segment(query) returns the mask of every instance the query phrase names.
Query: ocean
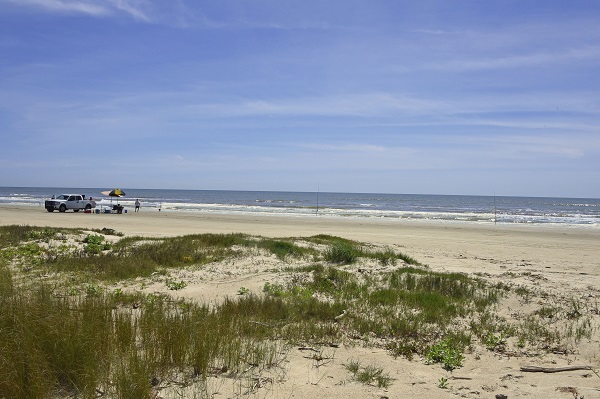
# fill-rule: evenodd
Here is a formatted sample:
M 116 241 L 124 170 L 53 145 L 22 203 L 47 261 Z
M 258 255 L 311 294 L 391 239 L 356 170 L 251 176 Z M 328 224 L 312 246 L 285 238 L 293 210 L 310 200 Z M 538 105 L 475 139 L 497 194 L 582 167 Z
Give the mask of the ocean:
M 118 199 L 104 196 L 101 192 L 112 188 L 56 188 L 34 187 L 0 187 L 0 205 L 19 205 L 43 207 L 44 200 L 55 194 L 68 193 L 80 193 L 95 199 L 101 208 L 117 201 L 126 207 L 133 208 L 136 198 L 141 201 L 143 211 L 159 211 L 168 212 L 187 211 L 226 214 L 270 214 L 274 215 L 330 217 L 429 220 L 480 223 L 520 223 L 587 227 L 600 228 L 600 199 L 530 197 L 448 195 L 304 192 L 198 190 L 142 189 L 122 188 L 127 195 Z

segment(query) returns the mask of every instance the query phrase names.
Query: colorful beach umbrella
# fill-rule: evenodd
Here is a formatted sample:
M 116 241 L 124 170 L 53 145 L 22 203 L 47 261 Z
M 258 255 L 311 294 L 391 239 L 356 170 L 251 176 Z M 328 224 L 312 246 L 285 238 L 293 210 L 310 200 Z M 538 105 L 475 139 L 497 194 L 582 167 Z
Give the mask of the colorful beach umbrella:
M 125 196 L 126 194 L 124 191 L 119 188 L 116 188 L 110 191 L 106 191 L 100 192 L 104 195 L 109 196 L 111 197 L 111 204 L 112 202 L 112 197 L 118 197 L 117 198 L 117 199 L 122 196 Z M 117 203 L 118 205 L 118 200 Z
M 110 191 L 106 191 L 100 192 L 104 195 L 112 197 L 118 197 L 125 196 L 126 194 L 124 191 L 118 188 L 116 188 Z
M 114 189 L 109 193 L 109 196 L 119 197 L 127 195 L 126 194 L 126 193 L 120 189 L 118 188 Z

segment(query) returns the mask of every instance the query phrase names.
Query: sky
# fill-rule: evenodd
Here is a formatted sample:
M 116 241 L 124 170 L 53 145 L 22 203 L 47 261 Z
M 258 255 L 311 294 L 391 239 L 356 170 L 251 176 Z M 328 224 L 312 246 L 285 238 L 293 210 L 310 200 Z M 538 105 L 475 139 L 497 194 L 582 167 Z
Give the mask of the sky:
M 600 2 L 595 0 L 452 0 L 166 0 L 0 0 L 0 186 L 99 187 L 400 193 L 582 197 L 600 198 Z

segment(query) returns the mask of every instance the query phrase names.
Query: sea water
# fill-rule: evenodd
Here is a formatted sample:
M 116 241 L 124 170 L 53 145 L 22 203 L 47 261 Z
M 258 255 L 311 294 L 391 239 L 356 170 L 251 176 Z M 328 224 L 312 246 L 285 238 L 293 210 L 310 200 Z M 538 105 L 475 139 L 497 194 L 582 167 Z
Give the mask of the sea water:
M 453 221 L 480 223 L 509 223 L 554 224 L 600 228 L 600 199 L 531 197 L 397 194 L 306 192 L 200 190 L 138 189 L 122 188 L 127 195 L 119 198 L 110 198 L 100 193 L 112 188 L 55 188 L 33 187 L 0 187 L 0 205 L 14 204 L 43 207 L 44 200 L 56 194 L 67 193 L 79 193 L 94 197 L 99 207 L 107 207 L 118 201 L 122 205 L 133 208 L 136 199 L 140 200 L 143 211 L 159 211 L 168 212 L 187 211 L 226 214 L 265 214 L 295 216 L 306 216 L 310 215 L 326 217 L 401 219 Z

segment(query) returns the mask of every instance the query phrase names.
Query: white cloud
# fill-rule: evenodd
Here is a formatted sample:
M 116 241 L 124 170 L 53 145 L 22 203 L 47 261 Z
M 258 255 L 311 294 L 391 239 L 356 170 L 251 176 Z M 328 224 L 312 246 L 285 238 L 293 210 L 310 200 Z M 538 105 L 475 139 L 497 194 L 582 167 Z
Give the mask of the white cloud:
M 101 3 L 77 0 L 9 0 L 16 4 L 42 8 L 48 11 L 64 13 L 79 13 L 97 16 L 103 16 L 109 14 L 109 9 Z
M 300 144 L 299 147 L 322 151 L 349 152 L 377 153 L 381 153 L 386 151 L 386 147 L 380 145 L 347 143 L 338 145 L 334 144 L 313 143 L 311 144 Z
M 584 46 L 586 47 L 575 48 L 554 52 L 536 52 L 527 54 L 493 58 L 467 59 L 462 59 L 446 61 L 428 64 L 427 67 L 431 69 L 442 70 L 453 70 L 457 71 L 472 70 L 483 70 L 492 69 L 513 68 L 548 64 L 551 65 L 558 63 L 592 60 L 600 61 L 600 46 Z
M 126 13 L 139 20 L 150 22 L 150 18 L 142 9 L 143 2 L 139 0 L 109 0 L 107 1 L 117 9 Z
M 217 104 L 200 104 L 188 106 L 188 111 L 195 113 L 221 117 L 263 115 L 279 116 L 283 115 L 290 116 L 298 115 L 309 116 L 354 116 L 358 117 L 375 116 L 384 116 L 391 113 L 395 114 L 412 113 L 420 114 L 438 111 L 444 106 L 439 102 L 386 93 L 365 93 L 361 94 L 351 94 L 340 96 L 307 97 L 298 99 L 264 100 L 257 99 L 240 102 Z
M 36 7 L 51 12 L 74 14 L 81 14 L 102 17 L 121 12 L 129 15 L 138 20 L 150 22 L 150 18 L 143 9 L 148 3 L 142 0 L 101 0 L 97 1 L 87 0 L 9 0 L 18 5 Z

